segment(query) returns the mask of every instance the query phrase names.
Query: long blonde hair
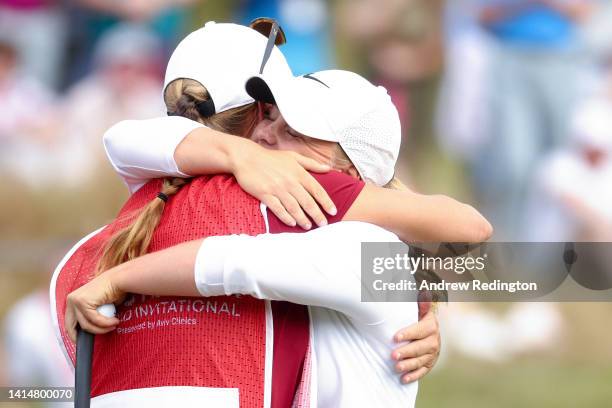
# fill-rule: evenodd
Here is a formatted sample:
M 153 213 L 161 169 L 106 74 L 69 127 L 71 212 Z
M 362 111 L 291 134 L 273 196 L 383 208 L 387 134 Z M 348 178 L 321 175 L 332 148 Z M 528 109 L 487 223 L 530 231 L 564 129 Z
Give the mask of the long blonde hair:
M 160 221 L 167 199 L 178 191 L 188 180 L 181 178 L 165 178 L 163 182 L 160 194 L 145 206 L 131 223 L 114 234 L 107 243 L 96 269 L 97 275 L 113 267 L 147 253 L 155 230 Z M 247 135 L 256 124 L 257 116 L 257 109 L 254 103 L 235 108 L 206 117 L 202 116 L 196 107 L 198 103 L 210 99 L 208 92 L 204 86 L 195 80 L 187 79 L 177 79 L 169 84 L 164 93 L 164 99 L 168 112 L 178 116 L 182 116 L 199 122 L 212 129 L 234 135 Z

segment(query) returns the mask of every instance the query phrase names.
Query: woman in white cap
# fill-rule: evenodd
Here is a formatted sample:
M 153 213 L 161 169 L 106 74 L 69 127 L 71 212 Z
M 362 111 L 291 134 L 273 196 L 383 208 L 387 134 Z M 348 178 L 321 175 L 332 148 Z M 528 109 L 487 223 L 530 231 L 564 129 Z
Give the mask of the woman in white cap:
M 156 327 L 148 337 L 141 331 L 126 330 L 127 336 L 97 338 L 96 342 L 92 388 L 95 403 L 127 403 L 139 396 L 149 400 L 152 392 L 161 392 L 167 398 L 174 396 L 174 403 L 187 404 L 194 400 L 226 406 L 239 399 L 241 406 L 287 406 L 293 399 L 308 341 L 308 319 L 306 310 L 292 308 L 279 302 L 254 301 L 244 298 L 223 301 L 218 309 L 207 303 L 205 309 L 184 299 L 170 300 L 170 305 L 184 305 L 169 309 L 152 299 L 136 303 L 132 321 L 141 319 L 140 310 L 156 307 L 148 316 L 171 313 L 178 324 L 171 334 Z M 302 166 L 319 171 L 326 168 L 313 160 L 289 152 L 271 152 L 246 139 L 234 137 L 224 134 L 248 134 L 257 116 L 256 106 L 244 89 L 244 80 L 260 71 L 261 57 L 267 45 L 266 38 L 249 28 L 232 24 L 209 24 L 185 38 L 174 52 L 168 66 L 164 96 L 171 117 L 164 119 L 178 127 L 193 126 L 183 115 L 199 120 L 198 126 L 206 124 L 211 143 L 207 145 L 207 169 L 213 173 L 233 172 L 245 190 L 254 195 L 263 192 L 261 200 L 279 212 L 279 217 L 269 215 L 281 224 L 293 219 L 283 208 L 285 199 L 303 205 L 302 199 L 311 202 L 315 219 L 321 211 L 308 193 L 313 194 L 329 212 L 334 205 L 323 189 Z M 188 240 L 182 234 L 201 236 L 239 232 L 255 234 L 266 232 L 259 203 L 241 189 L 233 178 L 220 177 L 195 180 L 174 196 L 173 204 L 183 200 L 185 210 L 165 211 L 171 217 L 186 219 L 181 228 L 156 228 L 157 233 L 167 232 L 164 245 Z M 154 229 L 168 196 L 177 192 L 185 181 L 177 179 L 144 183 L 134 188 L 129 179 L 130 190 L 135 192 L 117 221 L 87 237 L 76 245 L 57 268 L 51 291 L 53 312 L 58 321 L 57 328 L 67 355 L 74 361 L 74 344 L 67 339 L 63 322 L 66 295 L 89 279 L 113 233 L 136 213 L 145 210 L 150 231 Z M 290 72 L 285 60 L 276 47 L 270 47 L 266 72 Z M 250 165 L 249 172 L 236 174 L 247 165 L 229 150 L 273 163 L 272 169 Z M 184 341 L 200 354 L 198 366 L 192 363 Z M 207 57 L 201 50 L 209 50 L 218 57 L 199 62 L 197 56 Z M 163 369 L 171 363 L 176 371 L 170 377 Z M 248 365 L 231 365 L 243 358 L 253 362 Z M 165 354 L 154 353 L 160 344 L 166 344 Z M 152 186 L 158 193 L 150 198 L 146 189 Z M 216 345 L 214 338 L 224 336 L 223 346 Z M 278 198 L 274 190 L 290 190 Z M 135 375 L 115 375 L 125 369 Z M 142 172 L 140 167 L 131 167 L 132 174 Z M 253 332 L 261 333 L 257 341 L 251 338 Z M 177 386 L 192 386 L 190 393 Z M 271 189 L 261 185 L 262 179 L 270 184 Z M 187 320 L 184 315 L 174 316 L 183 312 L 192 314 Z M 200 63 L 196 70 L 187 62 Z M 191 216 L 184 211 L 203 211 Z M 197 323 L 185 328 L 184 321 Z M 132 355 L 141 355 L 136 361 L 131 361 Z M 201 83 L 211 84 L 207 89 Z

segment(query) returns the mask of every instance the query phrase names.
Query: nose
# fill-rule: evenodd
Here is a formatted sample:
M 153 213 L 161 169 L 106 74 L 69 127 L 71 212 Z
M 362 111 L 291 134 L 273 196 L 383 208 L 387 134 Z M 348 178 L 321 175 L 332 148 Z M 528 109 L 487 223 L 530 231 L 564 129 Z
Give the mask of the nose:
M 252 140 L 266 148 L 276 148 L 278 141 L 278 136 L 280 128 L 278 121 L 265 121 L 260 123 L 260 124 L 254 132 L 253 131 Z

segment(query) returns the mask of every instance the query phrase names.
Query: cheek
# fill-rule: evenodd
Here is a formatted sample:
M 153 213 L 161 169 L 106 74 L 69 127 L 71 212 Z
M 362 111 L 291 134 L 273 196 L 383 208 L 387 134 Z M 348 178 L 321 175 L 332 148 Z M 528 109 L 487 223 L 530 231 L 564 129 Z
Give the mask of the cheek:
M 287 137 L 285 138 L 279 138 L 277 142 L 277 146 L 279 150 L 287 150 L 296 152 L 302 154 L 304 154 L 306 150 L 306 146 L 302 143 L 300 143 L 299 139 L 292 137 Z

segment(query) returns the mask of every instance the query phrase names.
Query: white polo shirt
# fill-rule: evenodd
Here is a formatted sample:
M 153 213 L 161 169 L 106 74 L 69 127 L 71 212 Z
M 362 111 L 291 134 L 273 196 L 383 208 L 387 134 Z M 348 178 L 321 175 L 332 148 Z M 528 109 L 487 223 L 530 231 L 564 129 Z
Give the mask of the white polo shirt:
M 203 296 L 238 294 L 250 295 L 262 299 L 283 300 L 310 306 L 314 354 L 313 365 L 316 378 L 311 407 L 414 407 L 418 384 L 401 385 L 390 354 L 397 345 L 392 340 L 398 327 L 408 326 L 418 321 L 417 303 L 361 302 L 361 242 L 400 242 L 397 236 L 375 225 L 359 222 L 341 222 L 301 234 L 265 234 L 257 236 L 236 235 L 206 238 L 198 252 L 195 269 L 195 278 L 198 289 Z

